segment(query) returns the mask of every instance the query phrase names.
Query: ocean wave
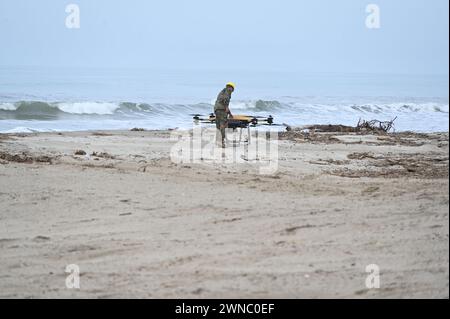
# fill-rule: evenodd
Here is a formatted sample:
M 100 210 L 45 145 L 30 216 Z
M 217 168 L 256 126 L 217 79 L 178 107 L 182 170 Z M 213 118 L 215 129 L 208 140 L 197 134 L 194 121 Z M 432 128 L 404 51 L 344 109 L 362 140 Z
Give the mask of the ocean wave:
M 209 103 L 185 104 L 142 103 L 128 102 L 98 102 L 94 101 L 82 102 L 54 102 L 32 101 L 21 101 L 17 102 L 0 102 L 0 119 L 50 120 L 68 116 L 111 116 L 115 118 L 123 116 L 185 116 L 190 113 L 209 114 L 213 109 L 213 104 Z M 317 114 L 321 116 L 325 114 L 336 114 L 343 113 L 358 116 L 364 116 L 364 114 L 384 114 L 388 115 L 410 113 L 449 113 L 449 103 L 426 102 L 422 103 L 378 103 L 352 104 L 335 102 L 322 104 L 299 102 L 283 102 L 275 100 L 248 100 L 240 101 L 231 101 L 230 108 L 235 113 L 266 113 L 274 115 L 289 114 Z
M 47 132 L 52 132 L 56 130 L 48 129 L 34 129 L 32 128 L 19 126 L 8 130 L 2 131 L 2 133 L 12 134 L 13 133 L 30 133 Z
M 353 105 L 352 108 L 358 111 L 365 112 L 373 113 L 394 112 L 404 113 L 405 112 L 412 112 L 416 113 L 425 112 L 425 113 L 430 112 L 449 113 L 449 105 L 433 103 L 391 103 L 381 105 L 377 104 L 357 105 Z
M 112 115 L 120 113 L 165 113 L 201 110 L 205 111 L 209 111 L 213 109 L 213 104 L 201 103 L 184 105 L 180 104 L 167 104 L 157 103 L 153 104 L 145 103 L 123 102 L 54 102 L 32 101 L 20 101 L 15 103 L 9 102 L 0 102 L 0 111 L 26 115 L 59 115 L 63 114 L 86 115 Z M 267 101 L 257 100 L 255 101 L 240 101 L 232 102 L 230 107 L 237 110 L 269 111 L 283 108 L 279 101 Z
M 53 107 L 57 109 L 66 113 L 75 114 L 91 114 L 104 115 L 113 114 L 120 106 L 115 103 L 99 102 L 76 102 L 74 103 L 59 103 L 51 105 Z
M 52 103 L 40 101 L 22 101 L 14 103 L 8 102 L 0 103 L 0 110 L 5 111 L 11 111 L 20 114 L 47 114 L 52 115 L 60 113 L 79 114 L 96 114 L 100 115 L 113 114 L 121 106 L 115 103 L 95 102 L 54 102 Z
M 231 101 L 230 106 L 231 109 L 236 110 L 240 110 L 259 111 L 263 112 L 264 111 L 273 111 L 278 109 L 282 109 L 284 105 L 284 107 L 288 107 L 288 104 L 284 104 L 278 101 L 271 101 L 258 100 L 254 101 Z
M 356 104 L 315 104 L 293 103 L 292 109 L 296 109 L 303 113 L 308 112 L 319 112 L 323 113 L 330 112 L 339 112 L 356 113 L 361 115 L 370 113 L 373 114 L 391 114 L 398 113 L 396 114 L 409 113 L 442 113 L 449 114 L 449 105 L 442 103 L 426 103 L 386 103 L 380 104 L 376 103 Z

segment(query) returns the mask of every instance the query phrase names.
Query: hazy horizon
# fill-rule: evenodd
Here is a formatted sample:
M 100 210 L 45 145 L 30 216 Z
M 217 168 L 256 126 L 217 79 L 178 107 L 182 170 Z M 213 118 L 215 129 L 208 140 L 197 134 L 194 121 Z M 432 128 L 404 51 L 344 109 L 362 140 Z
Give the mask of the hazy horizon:
M 344 1 L 324 0 L 312 1 L 282 0 L 277 2 L 262 0 L 216 2 L 205 0 L 151 2 L 142 0 L 117 1 L 59 0 L 1 0 L 0 5 L 0 37 L 6 46 L 0 53 L 0 132 L 23 132 L 129 128 L 132 124 L 148 129 L 166 129 L 174 125 L 187 128 L 192 125 L 192 114 L 209 114 L 219 92 L 229 80 L 237 84 L 230 106 L 233 111 L 265 116 L 274 115 L 277 122 L 300 126 L 309 123 L 354 125 L 360 117 L 390 120 L 398 116 L 396 123 L 398 129 L 428 132 L 448 130 L 448 35 L 448 0 L 400 0 L 348 0 Z M 79 27 L 75 14 L 79 9 Z
M 288 0 L 275 3 L 270 1 L 247 1 L 243 3 L 233 0 L 222 3 L 200 0 L 187 2 L 169 1 L 154 3 L 139 0 L 109 2 L 104 0 L 90 1 L 83 0 L 69 1 L 46 0 L 37 2 L 19 0 L 0 2 L 0 37 L 6 45 L 6 49 L 0 52 L 0 67 L 54 67 L 172 69 L 283 71 L 321 73 L 376 73 L 448 75 L 448 0 L 438 0 L 428 2 L 423 0 L 375 1 L 352 0 L 338 3 L 330 0 L 322 0 L 308 3 Z M 68 3 L 78 4 L 80 9 L 80 29 L 68 29 L 65 25 L 66 14 L 65 9 Z M 365 9 L 368 3 L 376 3 L 380 8 L 380 29 L 368 29 L 364 23 L 368 14 Z

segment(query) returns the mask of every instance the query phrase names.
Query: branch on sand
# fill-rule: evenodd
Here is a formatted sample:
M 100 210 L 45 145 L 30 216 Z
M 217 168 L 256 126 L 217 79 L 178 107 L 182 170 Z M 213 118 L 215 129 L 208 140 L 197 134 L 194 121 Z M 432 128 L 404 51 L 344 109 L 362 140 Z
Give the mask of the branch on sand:
M 360 118 L 358 122 L 357 127 L 358 131 L 369 131 L 387 133 L 391 131 L 391 130 L 395 131 L 394 125 L 394 121 L 398 118 L 396 117 L 390 121 L 382 121 L 376 120 L 366 121 Z
M 339 125 L 331 125 L 333 124 L 325 125 L 310 125 L 299 127 L 293 127 L 287 124 L 283 124 L 288 132 L 293 131 L 299 131 L 308 130 L 314 132 L 328 132 L 351 133 L 364 132 L 383 133 L 387 133 L 394 129 L 394 123 L 397 117 L 390 121 L 384 121 L 374 120 L 366 121 L 360 118 L 356 127 L 351 126 Z

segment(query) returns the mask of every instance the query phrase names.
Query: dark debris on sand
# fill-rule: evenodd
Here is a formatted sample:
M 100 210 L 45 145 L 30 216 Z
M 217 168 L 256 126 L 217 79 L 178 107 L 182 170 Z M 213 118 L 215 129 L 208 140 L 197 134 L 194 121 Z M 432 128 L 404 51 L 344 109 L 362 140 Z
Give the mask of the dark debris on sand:
M 324 127 L 330 128 L 330 131 L 324 131 L 318 132 L 314 131 L 294 130 L 283 132 L 279 132 L 279 139 L 291 141 L 299 143 L 317 143 L 334 144 L 338 143 L 343 144 L 357 144 L 386 145 L 419 146 L 422 146 L 430 141 L 434 140 L 438 143 L 438 147 L 443 147 L 448 146 L 448 133 L 432 133 L 432 134 L 408 132 L 390 133 L 368 132 L 351 132 L 355 128 L 338 125 L 328 125 Z M 346 142 L 335 137 L 343 135 L 372 136 L 377 136 L 377 141 L 355 142 Z
M 365 160 L 367 163 L 364 168 L 360 169 L 341 168 L 328 172 L 333 175 L 344 177 L 356 178 L 365 177 L 379 177 L 392 178 L 407 177 L 428 179 L 449 178 L 449 159 L 448 155 L 436 154 L 400 154 L 376 155 L 366 152 L 360 153 L 352 153 L 348 155 L 348 159 L 359 161 Z
M 9 162 L 23 163 L 27 163 L 29 164 L 37 162 L 38 163 L 47 163 L 52 164 L 52 162 L 53 158 L 49 156 L 43 155 L 33 155 L 26 152 L 22 152 L 17 154 L 11 154 L 7 152 L 0 152 L 0 159 Z
M 335 134 L 326 133 L 312 134 L 308 132 L 296 131 L 289 131 L 287 132 L 279 132 L 278 136 L 280 140 L 285 140 L 303 143 L 311 142 L 312 143 L 324 143 L 328 144 L 335 143 L 343 143 L 333 135 L 337 135 Z
M 114 159 L 116 158 L 112 155 L 106 152 L 94 152 L 90 155 L 92 156 L 106 159 Z
M 112 136 L 114 135 L 110 133 L 100 132 L 93 132 L 92 135 L 95 136 Z
M 87 154 L 84 150 L 76 150 L 74 153 L 74 155 L 83 156 Z

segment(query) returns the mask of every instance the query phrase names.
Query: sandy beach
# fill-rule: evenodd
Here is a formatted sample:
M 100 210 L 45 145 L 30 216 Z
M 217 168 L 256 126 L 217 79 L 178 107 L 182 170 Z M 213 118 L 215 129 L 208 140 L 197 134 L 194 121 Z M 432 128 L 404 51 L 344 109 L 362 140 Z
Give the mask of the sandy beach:
M 0 134 L 0 298 L 298 298 L 449 298 L 449 228 L 448 133 L 421 134 L 403 133 L 384 135 L 363 135 L 344 133 L 325 133 L 307 134 L 299 132 L 280 133 L 278 171 L 274 174 L 262 176 L 252 164 L 174 163 L 169 156 L 174 142 L 169 131 L 90 131 L 92 132 Z M 80 267 L 80 289 L 67 289 L 65 267 L 74 263 Z M 366 265 L 377 264 L 380 270 L 380 289 L 366 288 Z

